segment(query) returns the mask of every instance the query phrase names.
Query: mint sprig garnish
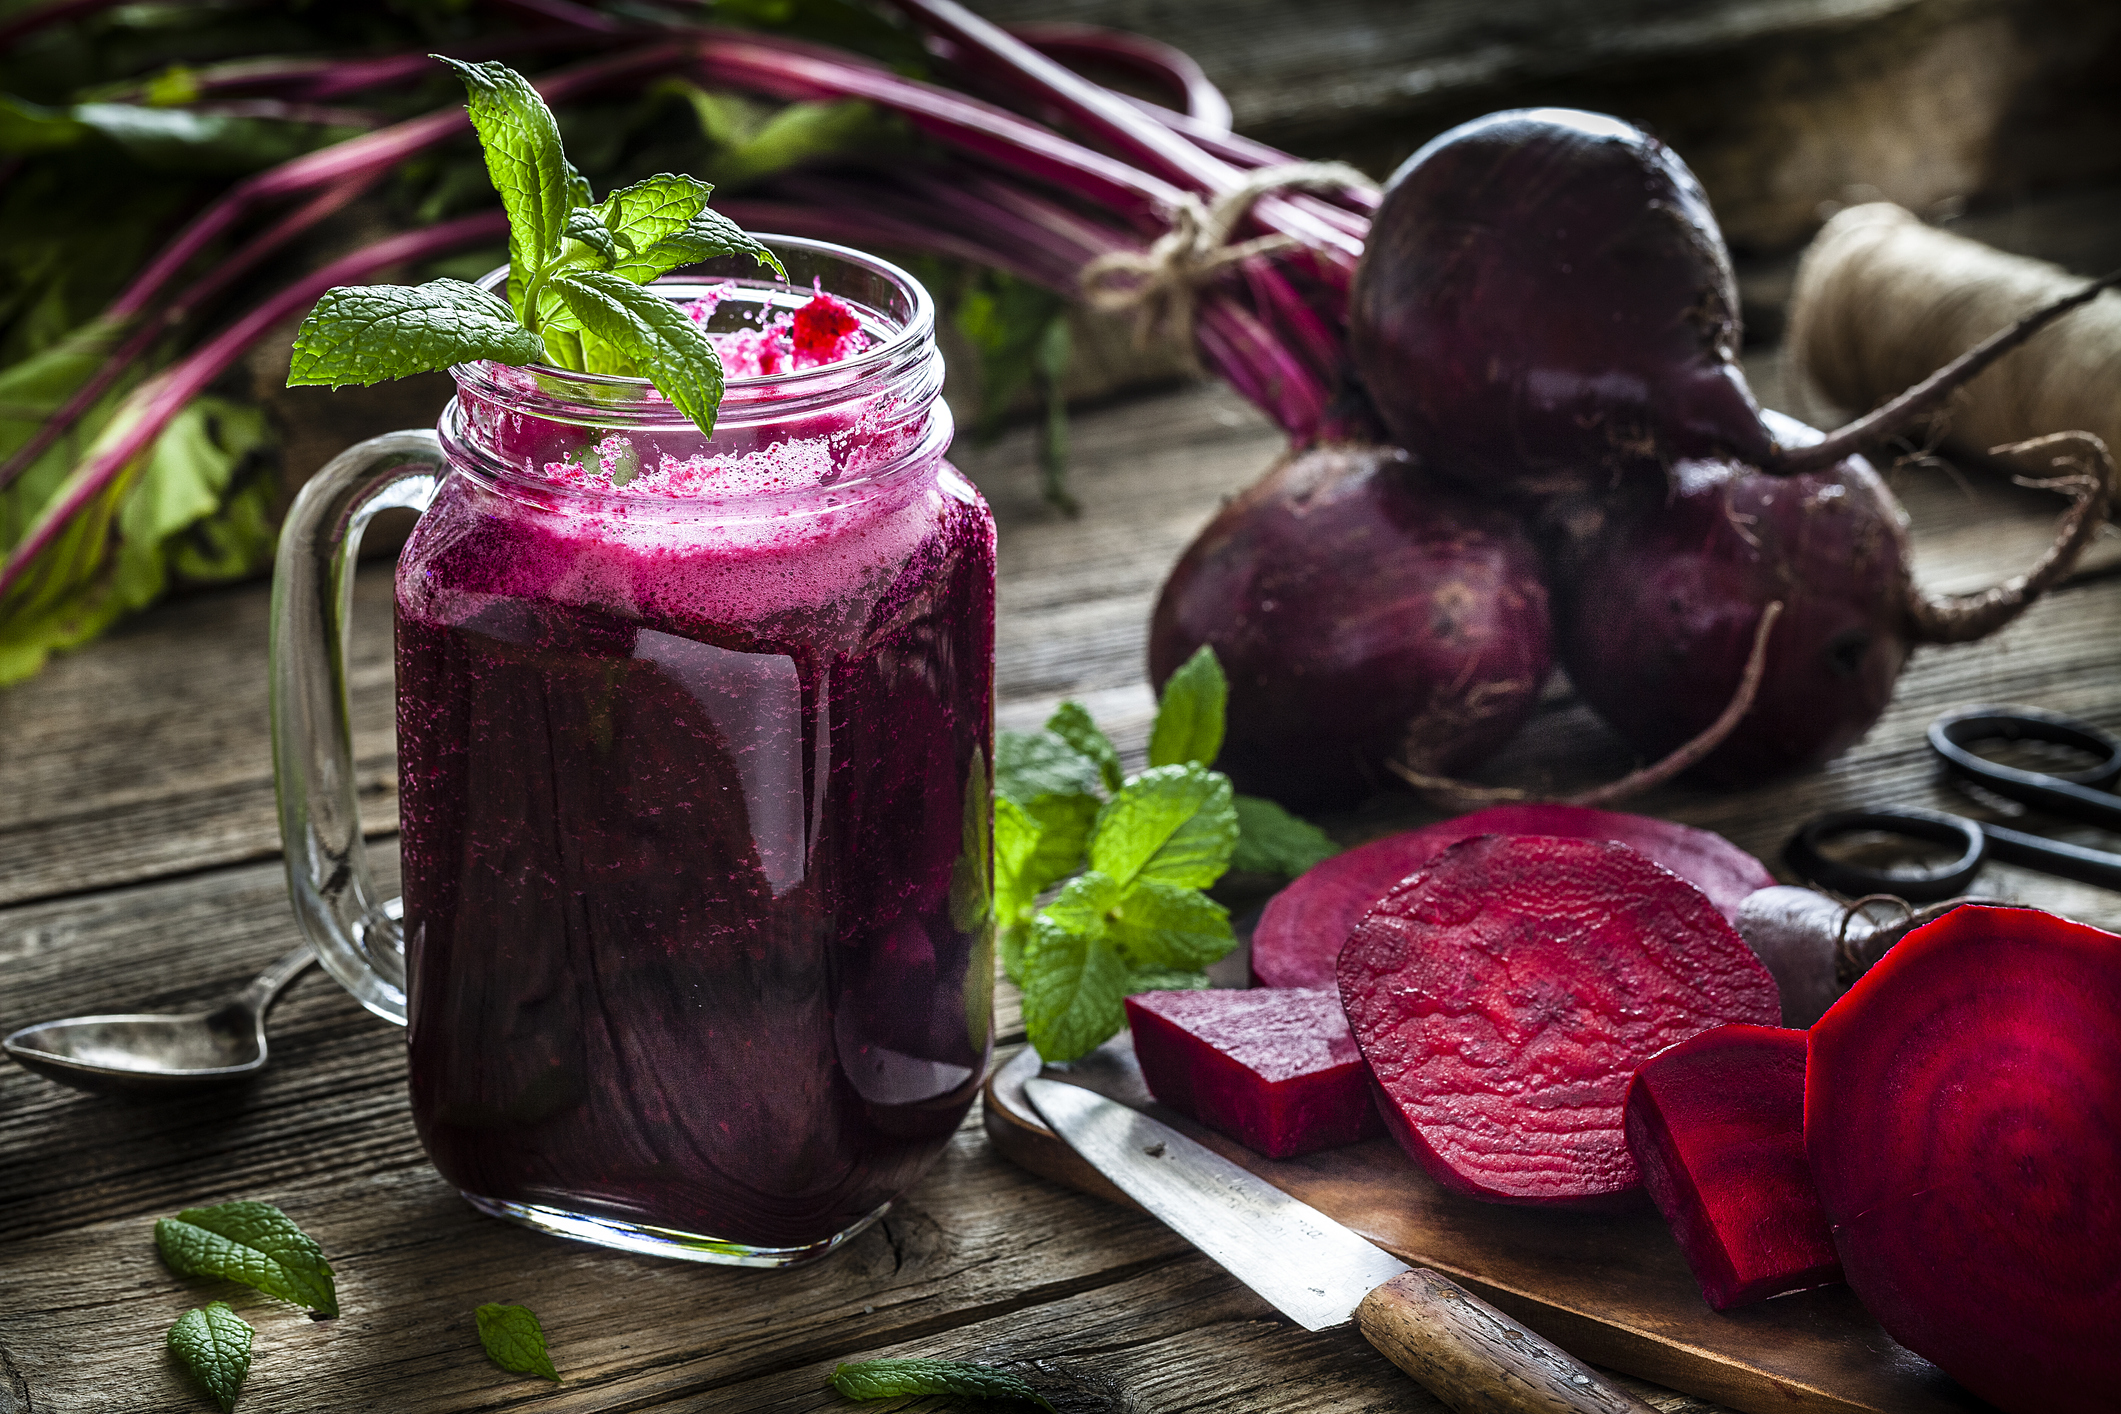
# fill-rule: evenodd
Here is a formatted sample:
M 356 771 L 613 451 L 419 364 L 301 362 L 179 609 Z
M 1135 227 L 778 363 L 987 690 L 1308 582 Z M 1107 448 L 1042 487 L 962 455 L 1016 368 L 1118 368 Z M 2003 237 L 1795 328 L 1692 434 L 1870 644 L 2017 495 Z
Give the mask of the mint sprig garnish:
M 1235 796 L 1227 776 L 1210 769 L 1223 737 L 1227 683 L 1211 649 L 1203 648 L 1167 682 L 1151 732 L 1150 768 L 1126 778 L 1115 747 L 1079 703 L 1065 701 L 1039 733 L 1001 733 L 997 742 L 994 901 L 1004 971 L 1023 988 L 1023 1015 L 1031 1042 L 1046 1060 L 1071 1060 L 1086 1054 L 1124 1026 L 1123 998 L 1137 991 L 1205 987 L 1204 968 L 1225 956 L 1235 942 L 1227 910 L 1202 892 L 1238 860 L 1257 872 L 1298 873 L 1334 848 L 1323 834 L 1270 802 Z M 1058 887 L 1043 908 L 1036 901 Z
M 829 1382 L 844 1397 L 859 1401 L 928 1394 L 954 1395 L 985 1400 L 1014 1400 L 1031 1404 L 1051 1412 L 1054 1407 L 1021 1377 L 988 1364 L 931 1359 L 882 1359 L 838 1364 Z
M 236 1281 L 322 1316 L 337 1316 L 338 1306 L 332 1270 L 320 1247 L 281 1210 L 269 1204 L 246 1200 L 187 1210 L 155 1224 L 156 1245 L 167 1264 L 181 1275 L 216 1276 Z
M 567 160 L 554 117 L 529 81 L 500 62 L 466 63 L 437 55 L 467 86 L 470 116 L 509 223 L 510 260 L 505 302 L 454 279 L 407 286 L 339 287 L 326 293 L 298 331 L 288 386 L 364 385 L 479 360 L 518 366 L 540 363 L 580 372 L 645 377 L 705 434 L 711 435 L 725 386 L 719 356 L 702 328 L 674 305 L 641 287 L 679 266 L 740 253 L 785 277 L 785 269 L 765 247 L 707 204 L 713 187 L 688 176 L 661 173 L 594 202 L 590 185 Z
M 561 1379 L 548 1354 L 542 1327 L 534 1313 L 524 1306 L 487 1303 L 476 1308 L 475 1319 L 482 1346 L 493 1363 L 510 1372 L 539 1377 L 558 1383 Z
M 214 1302 L 203 1308 L 184 1312 L 166 1335 L 169 1348 L 225 1414 L 231 1414 L 250 1367 L 253 1329 L 224 1302 Z

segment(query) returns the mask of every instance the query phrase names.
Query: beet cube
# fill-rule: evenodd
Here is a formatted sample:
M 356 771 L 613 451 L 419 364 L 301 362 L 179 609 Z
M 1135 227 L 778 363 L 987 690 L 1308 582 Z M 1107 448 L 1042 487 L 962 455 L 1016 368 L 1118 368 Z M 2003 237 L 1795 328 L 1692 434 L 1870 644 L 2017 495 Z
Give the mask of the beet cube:
M 1125 999 L 1139 1064 L 1149 1089 L 1158 1100 L 1270 1157 L 1283 1158 L 1344 1145 L 1384 1131 L 1372 1101 L 1367 1068 L 1345 1020 L 1337 993 L 1322 990 L 1257 989 L 1147 992 Z
M 1840 1263 L 1804 1152 L 1803 1119 L 1807 1035 L 1802 1031 L 1734 1023 L 1703 1033 L 1661 1052 L 1638 1068 L 1628 1092 L 1624 1118 L 1628 1148 L 1654 1201 L 1673 1231 L 1710 1306 L 1719 1310 L 1843 1280 Z

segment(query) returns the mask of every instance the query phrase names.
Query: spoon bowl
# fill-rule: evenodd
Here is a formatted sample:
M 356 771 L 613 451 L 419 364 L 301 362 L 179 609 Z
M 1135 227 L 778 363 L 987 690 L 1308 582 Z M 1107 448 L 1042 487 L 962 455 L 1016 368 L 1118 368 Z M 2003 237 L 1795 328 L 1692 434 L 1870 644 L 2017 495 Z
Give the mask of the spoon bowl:
M 52 1080 L 91 1092 L 163 1095 L 245 1079 L 264 1069 L 269 1055 L 264 1016 L 280 991 L 316 958 L 306 944 L 273 963 L 241 993 L 210 1010 L 183 1014 L 124 1014 L 77 1017 L 34 1024 L 9 1034 L 0 1045 L 18 1063 Z

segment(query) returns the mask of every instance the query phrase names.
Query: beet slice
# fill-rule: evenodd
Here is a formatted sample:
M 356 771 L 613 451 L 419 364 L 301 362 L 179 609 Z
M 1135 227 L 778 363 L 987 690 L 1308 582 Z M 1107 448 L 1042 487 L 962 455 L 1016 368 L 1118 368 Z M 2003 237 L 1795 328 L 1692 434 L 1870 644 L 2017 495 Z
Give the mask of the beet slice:
M 1259 990 L 1151 991 L 1126 998 L 1127 1014 L 1142 1071 L 1152 1096 L 1268 1157 L 1283 1158 L 1347 1144 L 1384 1131 L 1372 1099 L 1367 1070 L 1344 1017 L 1338 995 L 1328 990 Z
M 1910 933 L 1868 971 L 1811 1031 L 1804 1132 L 1811 1168 L 1851 1286 L 1889 1335 L 2005 1410 L 2055 1414 L 2114 1409 L 2121 1372 L 2121 937 L 2038 911 L 1968 905 Z
M 1700 889 L 1734 924 L 1743 900 L 1755 891 L 1776 883 L 1759 861 L 1721 836 L 1657 818 L 1561 804 L 1529 803 L 1502 805 L 1382 838 L 1328 859 L 1295 880 L 1268 902 L 1251 939 L 1251 970 L 1257 985 L 1268 987 L 1328 987 L 1334 984 L 1334 961 L 1361 915 L 1396 884 L 1453 844 L 1483 833 L 1519 834 L 1607 840 L 1629 845 Z
M 1840 1265 L 1804 1152 L 1803 1119 L 1807 1039 L 1805 1031 L 1730 1024 L 1691 1038 L 1653 1057 L 1638 1069 L 1626 1095 L 1624 1123 L 1628 1149 L 1654 1202 L 1671 1227 L 1710 1306 L 1719 1310 L 1842 1280 Z
M 1729 1021 L 1774 1025 L 1780 1010 L 1773 978 L 1701 891 L 1624 844 L 1548 837 L 1487 835 L 1455 844 L 1377 903 L 1356 926 L 1337 963 L 1337 978 L 1351 1028 L 1382 1092 L 1386 1128 L 1439 1183 L 1454 1191 L 1497 1202 L 1591 1208 L 1621 1207 L 1639 1179 L 1623 1135 L 1621 1107 L 1636 1067 L 1668 1046 Z

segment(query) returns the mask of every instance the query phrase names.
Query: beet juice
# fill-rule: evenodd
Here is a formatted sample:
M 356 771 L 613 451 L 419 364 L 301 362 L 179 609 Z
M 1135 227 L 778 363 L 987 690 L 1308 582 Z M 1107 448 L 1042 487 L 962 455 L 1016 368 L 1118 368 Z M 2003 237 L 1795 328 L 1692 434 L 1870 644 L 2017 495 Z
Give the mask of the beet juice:
M 775 241 L 792 278 L 659 285 L 706 321 L 734 367 L 720 422 L 710 442 L 640 381 L 481 365 L 458 370 L 459 394 L 439 429 L 450 470 L 401 557 L 397 581 L 398 724 L 411 1093 L 421 1139 L 440 1172 L 482 1210 L 596 1242 L 706 1259 L 775 1266 L 827 1252 L 914 1183 L 954 1131 L 976 1091 L 989 1050 L 993 956 L 989 906 L 994 528 L 981 496 L 944 461 L 950 431 L 926 295 L 891 267 L 827 247 Z M 742 349 L 772 345 L 776 329 L 796 354 L 771 371 Z

